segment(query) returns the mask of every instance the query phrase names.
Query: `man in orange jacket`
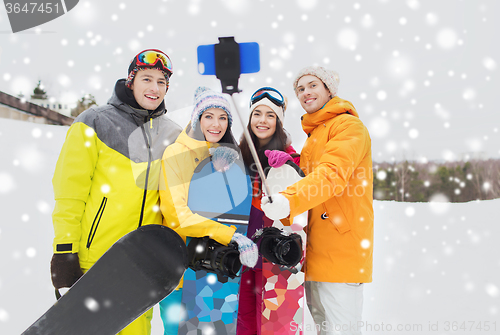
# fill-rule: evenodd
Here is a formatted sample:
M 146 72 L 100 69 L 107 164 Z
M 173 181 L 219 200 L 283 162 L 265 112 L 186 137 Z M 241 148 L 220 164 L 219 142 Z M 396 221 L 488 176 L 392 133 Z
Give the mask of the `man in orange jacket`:
M 373 238 L 373 180 L 370 136 L 351 103 L 336 96 L 340 77 L 336 72 L 320 67 L 306 67 L 300 71 L 293 84 L 295 92 L 306 114 L 302 115 L 302 126 L 308 137 L 301 153 L 300 166 L 306 175 L 302 180 L 290 186 L 283 192 L 271 195 L 272 203 L 267 196 L 262 199 L 262 209 L 269 218 L 276 220 L 290 216 L 292 218 L 308 210 L 307 243 L 305 268 L 306 280 L 306 293 L 309 307 L 316 323 L 322 334 L 361 334 L 361 318 L 363 299 L 363 284 L 372 282 Z

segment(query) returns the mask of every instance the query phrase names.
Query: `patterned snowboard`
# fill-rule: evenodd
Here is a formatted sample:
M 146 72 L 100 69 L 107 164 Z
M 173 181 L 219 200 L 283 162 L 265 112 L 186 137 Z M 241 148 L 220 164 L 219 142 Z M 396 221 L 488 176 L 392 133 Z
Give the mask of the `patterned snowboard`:
M 296 267 L 298 271 L 293 272 L 270 262 L 264 258 L 262 265 L 263 285 L 262 316 L 261 320 L 262 324 L 261 331 L 261 335 L 292 334 L 302 334 L 301 330 L 305 320 L 304 315 L 308 316 L 308 311 L 305 299 L 304 277 L 304 273 L 299 271 L 305 255 L 306 243 L 306 235 L 303 229 L 307 222 L 307 211 L 299 216 L 295 217 L 292 225 L 283 225 L 281 221 L 277 221 L 265 220 L 265 222 L 290 233 L 297 233 L 302 236 L 304 255 L 302 261 Z M 282 191 L 288 186 L 298 181 L 304 177 L 304 173 L 300 169 L 295 163 L 289 161 L 280 168 L 271 168 L 267 176 L 267 180 L 272 194 Z
M 237 227 L 237 232 L 246 235 L 252 197 L 250 179 L 241 160 L 237 160 L 226 172 L 216 172 L 209 157 L 199 164 L 191 180 L 188 199 L 188 205 L 192 212 L 227 225 L 233 225 Z M 239 283 L 239 277 L 232 279 L 226 277 L 220 278 L 215 274 L 189 269 L 185 272 L 183 288 L 182 304 L 186 311 L 184 320 L 180 322 L 178 333 L 183 335 L 200 334 L 228 335 L 236 333 L 236 325 Z

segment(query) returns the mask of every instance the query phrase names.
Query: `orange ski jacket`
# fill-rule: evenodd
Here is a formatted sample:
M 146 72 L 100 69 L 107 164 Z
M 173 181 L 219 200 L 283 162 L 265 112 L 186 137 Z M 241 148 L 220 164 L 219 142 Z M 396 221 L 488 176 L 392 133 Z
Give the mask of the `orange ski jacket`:
M 334 97 L 320 110 L 314 113 L 302 115 L 302 126 L 308 137 L 301 153 L 300 166 L 306 175 L 302 180 L 290 186 L 282 193 L 290 202 L 291 218 L 308 210 L 307 245 L 305 266 L 306 280 L 324 282 L 365 283 L 372 281 L 373 238 L 373 178 L 370 136 L 351 103 L 338 97 Z

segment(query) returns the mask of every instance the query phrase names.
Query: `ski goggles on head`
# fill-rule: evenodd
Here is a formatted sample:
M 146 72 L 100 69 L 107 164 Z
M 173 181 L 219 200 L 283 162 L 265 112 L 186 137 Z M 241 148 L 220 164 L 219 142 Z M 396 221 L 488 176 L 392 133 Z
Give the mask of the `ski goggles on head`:
M 257 102 L 264 98 L 268 98 L 269 100 L 275 104 L 280 107 L 284 107 L 285 102 L 284 98 L 280 92 L 273 88 L 269 87 L 264 87 L 259 89 L 254 93 L 252 94 L 250 103 L 250 107 Z
M 137 55 L 136 60 L 136 65 L 141 66 L 157 66 L 158 62 L 160 62 L 162 66 L 162 70 L 165 71 L 171 75 L 173 72 L 172 62 L 168 56 L 159 50 L 154 49 L 150 49 L 144 51 Z

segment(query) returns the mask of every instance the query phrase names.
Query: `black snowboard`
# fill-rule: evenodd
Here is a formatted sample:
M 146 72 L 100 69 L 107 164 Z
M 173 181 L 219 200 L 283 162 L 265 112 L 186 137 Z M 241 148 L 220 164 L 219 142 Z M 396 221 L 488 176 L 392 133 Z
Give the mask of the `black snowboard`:
M 186 246 L 181 237 L 170 228 L 159 225 L 146 225 L 126 235 L 119 240 L 92 266 L 90 270 L 75 283 L 72 288 L 43 315 L 22 334 L 29 335 L 68 334 L 75 335 L 87 335 L 91 334 L 114 335 L 125 327 L 172 292 L 179 283 L 188 265 Z

